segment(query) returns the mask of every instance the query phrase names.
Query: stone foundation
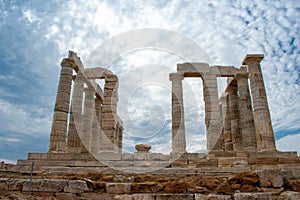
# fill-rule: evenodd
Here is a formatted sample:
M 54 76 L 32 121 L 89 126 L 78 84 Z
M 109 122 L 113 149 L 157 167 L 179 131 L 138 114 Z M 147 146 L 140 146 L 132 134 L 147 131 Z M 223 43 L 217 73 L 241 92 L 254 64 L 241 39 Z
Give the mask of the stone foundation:
M 233 173 L 225 175 L 217 175 L 217 173 L 206 174 L 192 173 L 188 174 L 176 173 L 170 169 L 163 169 L 169 172 L 164 174 L 155 173 L 138 175 L 130 174 L 121 174 L 113 170 L 109 170 L 101 172 L 91 172 L 85 173 L 81 172 L 73 173 L 67 173 L 59 175 L 34 174 L 31 187 L 28 175 L 1 173 L 3 178 L 0 178 L 0 195 L 1 199 L 27 199 L 29 195 L 29 185 L 30 187 L 30 194 L 32 199 L 96 199 L 119 200 L 147 200 L 188 199 L 192 200 L 213 199 L 231 199 L 235 200 L 254 199 L 299 199 L 300 195 L 300 169 L 291 171 L 285 170 L 255 170 L 252 172 Z

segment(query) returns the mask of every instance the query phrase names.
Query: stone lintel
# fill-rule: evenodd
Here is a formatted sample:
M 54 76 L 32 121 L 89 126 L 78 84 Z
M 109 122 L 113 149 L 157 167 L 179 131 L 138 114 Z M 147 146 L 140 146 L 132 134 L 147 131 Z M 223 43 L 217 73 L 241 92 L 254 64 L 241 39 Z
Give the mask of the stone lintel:
M 233 66 L 210 66 L 210 70 L 209 74 L 212 74 L 217 76 L 218 77 L 233 77 L 234 75 L 238 70 L 238 69 Z
M 260 63 L 263 58 L 264 58 L 264 54 L 247 54 L 242 62 L 243 65 L 246 65 L 251 62 L 256 62 Z
M 237 80 L 241 78 L 248 78 L 248 73 L 246 72 L 239 72 L 235 74 L 234 78 Z
M 183 80 L 184 76 L 183 74 L 179 73 L 170 73 L 169 76 L 169 80 L 171 81 L 175 79 L 182 80 Z
M 194 62 L 196 63 L 189 63 L 177 64 L 177 71 L 180 73 L 184 74 L 184 77 L 199 77 L 204 73 L 208 73 L 210 72 L 209 65 L 206 63 L 198 63 Z

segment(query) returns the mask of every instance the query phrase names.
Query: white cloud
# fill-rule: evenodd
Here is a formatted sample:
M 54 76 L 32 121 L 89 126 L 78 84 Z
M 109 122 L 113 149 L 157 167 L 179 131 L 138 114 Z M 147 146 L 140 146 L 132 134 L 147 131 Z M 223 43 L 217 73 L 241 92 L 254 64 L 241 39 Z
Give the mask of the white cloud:
M 28 108 L 24 107 L 14 104 L 8 102 L 0 98 L 0 110 L 1 114 L 0 119 L 1 122 L 0 127 L 2 133 L 9 132 L 14 132 L 19 134 L 38 135 L 43 135 L 47 136 L 49 134 L 50 130 L 51 119 L 49 115 L 45 115 L 45 110 L 37 107 Z M 17 142 L 19 139 L 11 138 L 2 138 L 8 142 Z
M 0 158 L 0 162 L 4 162 L 6 164 L 15 164 L 18 162 L 16 160 L 12 160 Z
M 300 134 L 296 134 L 294 135 L 288 135 L 276 141 L 276 146 L 279 151 L 297 151 L 299 156 L 300 156 Z

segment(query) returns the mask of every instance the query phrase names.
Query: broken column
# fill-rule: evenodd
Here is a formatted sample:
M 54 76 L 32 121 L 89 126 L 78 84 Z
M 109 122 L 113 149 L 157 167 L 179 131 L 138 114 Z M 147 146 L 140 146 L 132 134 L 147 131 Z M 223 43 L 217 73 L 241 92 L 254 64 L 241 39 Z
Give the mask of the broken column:
M 68 58 L 62 60 L 61 67 L 62 65 L 59 84 L 54 111 L 54 114 L 50 139 L 49 152 L 64 152 L 66 149 L 66 138 L 68 123 L 68 117 L 70 106 L 70 96 L 72 84 L 72 80 L 73 70 L 76 66 L 73 60 Z
M 255 151 L 256 149 L 256 135 L 255 131 L 253 115 L 251 101 L 249 90 L 248 81 L 248 73 L 246 72 L 239 72 L 235 75 L 235 79 L 237 80 L 238 91 L 239 103 L 240 123 L 240 127 L 242 138 L 242 142 L 243 150 Z
M 267 100 L 263 79 L 260 63 L 264 56 L 263 54 L 247 54 L 243 61 L 243 64 L 248 66 L 249 77 L 250 81 L 251 90 L 254 114 L 254 119 L 256 132 L 257 144 L 257 149 L 260 151 L 274 151 L 276 150 L 273 130 L 272 127 L 270 113 Z
M 169 80 L 172 81 L 172 152 L 175 153 L 184 153 L 186 150 L 185 127 L 184 124 L 184 115 L 183 96 L 182 85 L 182 81 L 184 77 L 182 74 L 176 73 L 171 73 L 169 76 Z

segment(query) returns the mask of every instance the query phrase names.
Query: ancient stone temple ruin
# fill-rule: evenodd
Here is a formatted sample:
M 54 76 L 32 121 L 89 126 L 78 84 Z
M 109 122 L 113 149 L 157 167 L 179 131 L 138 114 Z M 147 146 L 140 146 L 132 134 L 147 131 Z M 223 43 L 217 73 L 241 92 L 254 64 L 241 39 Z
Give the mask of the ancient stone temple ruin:
M 54 111 L 53 123 L 50 138 L 49 153 L 70 152 L 84 153 L 93 152 L 121 152 L 122 146 L 123 123 L 117 114 L 118 90 L 118 77 L 108 70 L 101 68 L 91 68 L 85 69 L 80 60 L 74 53 L 70 52 L 69 58 L 63 59 L 56 101 Z M 103 89 L 97 84 L 96 79 L 105 79 L 105 84 Z M 72 98 L 69 97 L 73 91 Z
M 61 62 L 61 71 L 54 112 L 49 149 L 48 153 L 28 153 L 28 160 L 18 160 L 17 166 L 10 168 L 8 176 L 0 179 L 0 194 L 35 192 L 39 195 L 61 199 L 108 199 L 131 200 L 143 199 L 150 200 L 185 199 L 197 200 L 208 199 L 232 199 L 236 200 L 249 199 L 300 199 L 300 159 L 295 152 L 280 152 L 276 150 L 272 126 L 260 62 L 264 56 L 260 54 L 247 54 L 240 67 L 228 66 L 211 66 L 201 62 L 177 64 L 177 72 L 170 73 L 169 77 L 172 90 L 172 132 L 169 137 L 173 139 L 171 153 L 167 154 L 158 153 L 149 151 L 151 144 L 136 144 L 137 152 L 132 153 L 122 152 L 123 124 L 117 113 L 119 78 L 110 71 L 104 68 L 85 68 L 76 53 L 69 51 L 69 56 Z M 197 77 L 202 79 L 203 83 L 207 145 L 207 153 L 186 152 L 186 144 L 182 80 L 190 77 Z M 218 99 L 217 77 L 227 77 L 227 85 L 225 90 Z M 27 180 L 30 173 L 34 173 L 34 182 Z M 99 79 L 104 79 L 104 85 L 99 84 Z M 23 177 L 12 177 L 12 172 Z
M 183 93 L 182 90 L 182 79 L 190 77 L 200 77 L 203 81 L 203 90 L 205 106 L 205 118 L 207 142 L 207 150 L 220 151 L 249 151 L 253 152 L 258 151 L 276 151 L 275 144 L 269 109 L 260 65 L 263 55 L 247 55 L 243 62 L 243 64 L 239 69 L 231 66 L 210 66 L 205 63 L 186 63 L 177 65 L 177 73 L 170 73 L 170 79 L 172 82 L 172 124 L 173 152 L 185 152 L 186 145 L 185 141 L 184 122 Z M 227 82 L 227 86 L 221 98 L 218 100 L 217 81 L 217 77 L 228 77 Z M 251 89 L 249 92 L 249 87 L 248 82 L 250 82 Z
M 48 153 L 29 153 L 27 160 L 18 160 L 18 166 L 28 166 L 33 161 L 39 166 L 45 167 L 50 166 L 95 167 L 113 167 L 121 170 L 130 171 L 132 166 L 137 172 L 152 171 L 168 168 L 178 167 L 199 168 L 203 169 L 207 167 L 219 169 L 230 166 L 232 171 L 250 169 L 261 164 L 268 164 L 285 166 L 287 160 L 299 160 L 296 152 L 280 152 L 276 150 L 270 115 L 260 63 L 263 58 L 262 54 L 247 54 L 240 67 L 228 66 L 210 66 L 205 63 L 189 63 L 177 64 L 177 72 L 169 74 L 172 90 L 172 144 L 172 150 L 170 154 L 165 154 L 146 151 L 139 151 L 135 153 L 122 153 L 123 123 L 117 113 L 119 78 L 110 71 L 104 68 L 85 68 L 76 53 L 69 51 L 69 57 L 62 60 L 60 77 L 56 100 Z M 203 83 L 207 145 L 207 153 L 186 152 L 182 79 L 190 77 L 197 77 L 202 79 Z M 217 83 L 217 77 L 227 77 L 227 86 L 220 98 L 218 98 Z M 104 79 L 105 83 L 102 89 L 98 83 L 98 79 Z

